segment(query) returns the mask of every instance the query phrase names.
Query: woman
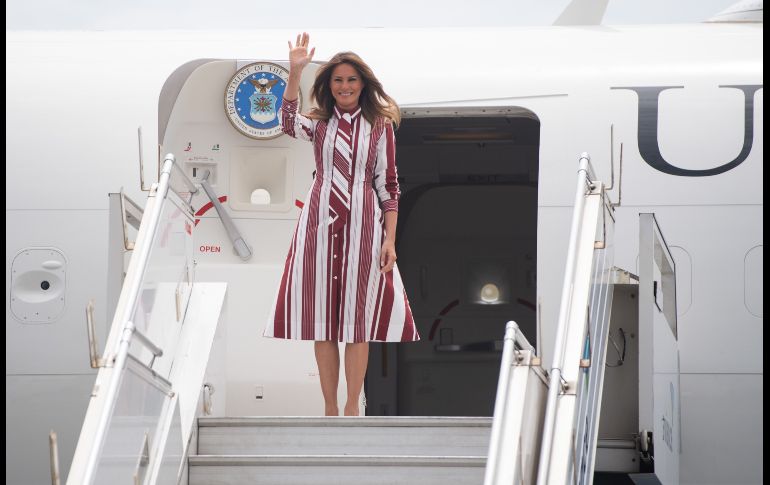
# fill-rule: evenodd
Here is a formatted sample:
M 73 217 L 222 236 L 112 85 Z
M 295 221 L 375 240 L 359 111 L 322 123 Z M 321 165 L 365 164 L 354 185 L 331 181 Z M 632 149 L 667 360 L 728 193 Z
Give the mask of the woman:
M 356 55 L 350 52 L 338 53 L 318 71 L 310 97 L 318 105 L 307 115 L 297 113 L 299 84 L 302 71 L 312 59 L 314 48 L 308 53 L 309 36 L 304 32 L 290 48 L 290 74 L 281 109 L 282 128 L 287 135 L 313 142 L 317 174 L 308 194 L 290 246 L 276 300 L 264 336 L 314 341 L 326 416 L 338 416 L 337 391 L 340 361 L 338 342 L 345 342 L 345 370 L 348 397 L 344 409 L 344 416 L 357 416 L 361 391 L 367 367 L 369 341 L 407 342 L 419 340 L 405 290 L 396 263 L 395 239 L 400 192 L 395 161 L 394 123 L 401 121 L 398 106 L 385 92 L 370 68 Z

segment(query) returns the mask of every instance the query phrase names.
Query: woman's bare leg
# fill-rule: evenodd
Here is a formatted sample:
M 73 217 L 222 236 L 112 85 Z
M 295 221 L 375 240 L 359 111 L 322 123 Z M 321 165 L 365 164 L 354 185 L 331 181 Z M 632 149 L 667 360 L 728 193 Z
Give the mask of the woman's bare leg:
M 321 387 L 325 403 L 325 416 L 339 416 L 337 397 L 337 392 L 339 377 L 340 360 L 338 343 L 334 341 L 315 341 L 315 354 L 319 371 Z
M 344 410 L 344 416 L 359 416 L 359 399 L 367 369 L 369 345 L 367 341 L 362 343 L 350 343 L 346 344 L 345 355 L 345 370 L 347 386 L 347 400 Z

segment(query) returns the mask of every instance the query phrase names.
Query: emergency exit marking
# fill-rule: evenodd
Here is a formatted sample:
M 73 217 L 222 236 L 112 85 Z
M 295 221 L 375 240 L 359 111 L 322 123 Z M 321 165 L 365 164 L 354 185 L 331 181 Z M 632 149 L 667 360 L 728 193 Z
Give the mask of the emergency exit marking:
M 198 248 L 201 253 L 220 253 L 221 251 L 221 246 L 207 245 L 202 245 Z

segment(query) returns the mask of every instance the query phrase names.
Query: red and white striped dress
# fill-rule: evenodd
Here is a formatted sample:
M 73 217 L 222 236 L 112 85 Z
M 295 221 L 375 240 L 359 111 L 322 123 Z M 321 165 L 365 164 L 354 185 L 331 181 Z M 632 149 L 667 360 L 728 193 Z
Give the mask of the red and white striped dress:
M 395 159 L 395 139 L 392 125 L 380 118 L 373 126 L 362 116 L 360 107 L 352 113 L 352 164 L 350 168 L 349 199 L 350 212 L 346 224 L 332 231 L 329 201 L 335 167 L 333 157 L 339 121 L 343 113 L 336 107 L 333 115 L 328 121 L 309 118 L 297 112 L 297 102 L 284 100 L 279 114 L 285 134 L 313 142 L 317 174 L 308 192 L 291 242 L 276 297 L 263 336 L 289 339 L 350 342 L 382 341 L 403 342 L 420 340 L 397 264 L 388 273 L 380 273 L 381 248 L 385 238 L 383 211 L 397 211 L 400 194 Z

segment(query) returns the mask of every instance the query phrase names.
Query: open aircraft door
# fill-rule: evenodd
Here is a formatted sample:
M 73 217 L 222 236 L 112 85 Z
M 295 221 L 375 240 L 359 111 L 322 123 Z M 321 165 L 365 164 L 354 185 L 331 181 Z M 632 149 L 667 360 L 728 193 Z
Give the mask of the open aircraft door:
M 207 379 L 217 390 L 217 413 L 224 415 L 313 415 L 324 405 L 318 389 L 318 374 L 313 352 L 307 350 L 307 342 L 288 342 L 262 338 L 269 311 L 273 305 L 290 244 L 314 177 L 314 143 L 288 136 L 282 132 L 279 114 L 288 80 L 289 61 L 202 59 L 183 64 L 166 81 L 159 100 L 159 127 L 160 153 L 173 153 L 179 166 L 195 185 L 204 186 L 193 196 L 196 275 L 197 281 L 226 282 L 228 287 L 225 309 L 227 317 L 215 343 Z M 311 111 L 310 92 L 321 64 L 311 63 L 304 68 L 300 84 L 300 112 Z M 287 353 L 293 356 L 289 365 L 275 366 L 275 362 L 284 362 Z
M 314 162 L 312 144 L 283 135 L 278 115 L 288 80 L 289 61 L 253 61 L 204 59 L 190 62 L 177 69 L 166 81 L 159 100 L 159 128 L 160 153 L 174 153 L 179 165 L 194 182 L 198 183 L 208 174 L 208 181 L 234 219 L 287 219 L 295 221 L 312 177 Z M 310 91 L 320 64 L 310 63 L 303 71 L 300 87 L 300 112 L 307 111 L 310 105 Z M 202 237 L 204 249 L 196 248 L 203 253 L 217 253 L 223 263 L 236 262 L 226 258 L 233 252 L 218 244 L 222 231 Z M 200 192 L 192 202 L 200 219 L 212 216 L 206 195 Z M 279 250 L 285 252 L 285 243 Z

